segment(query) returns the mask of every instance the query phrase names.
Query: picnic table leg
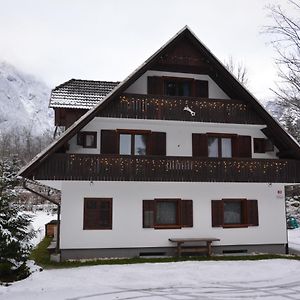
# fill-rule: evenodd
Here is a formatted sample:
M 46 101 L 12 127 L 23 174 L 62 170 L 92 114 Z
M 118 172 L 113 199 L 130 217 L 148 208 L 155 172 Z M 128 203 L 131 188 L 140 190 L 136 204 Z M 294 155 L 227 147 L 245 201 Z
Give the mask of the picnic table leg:
M 212 253 L 211 248 L 211 244 L 212 242 L 211 241 L 207 241 L 207 256 L 210 257 Z
M 181 248 L 182 242 L 177 242 L 177 256 L 180 257 L 181 257 Z

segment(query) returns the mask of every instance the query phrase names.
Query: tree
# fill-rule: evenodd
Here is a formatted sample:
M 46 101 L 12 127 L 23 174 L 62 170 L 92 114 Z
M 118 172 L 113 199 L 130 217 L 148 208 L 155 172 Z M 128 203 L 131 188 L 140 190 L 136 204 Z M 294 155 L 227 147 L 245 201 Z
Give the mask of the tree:
M 275 50 L 277 55 L 275 60 L 278 70 L 279 81 L 277 84 L 276 89 L 271 89 L 274 93 L 276 101 L 276 104 L 281 106 L 283 113 L 281 121 L 287 129 L 294 137 L 300 141 L 300 67 L 300 19 L 296 18 L 289 14 L 279 5 L 268 5 L 269 17 L 271 18 L 272 24 L 265 27 L 264 32 L 271 36 L 271 43 Z M 300 0 L 287 0 L 288 5 L 292 8 L 295 15 L 300 15 Z
M 35 233 L 29 226 L 31 222 L 31 218 L 28 214 L 22 213 L 20 206 L 17 202 L 17 192 L 15 188 L 18 184 L 17 171 L 19 167 L 18 161 L 15 157 L 11 159 L 1 159 L 0 162 L 0 280 L 18 280 L 26 277 L 30 274 L 26 265 L 26 261 L 30 253 L 31 247 L 30 240 L 34 237 Z
M 225 66 L 228 70 L 230 72 L 239 80 L 239 82 L 245 86 L 247 86 L 248 82 L 248 72 L 246 66 L 241 62 L 235 62 L 233 58 L 230 56 L 228 60 L 229 61 L 225 61 Z

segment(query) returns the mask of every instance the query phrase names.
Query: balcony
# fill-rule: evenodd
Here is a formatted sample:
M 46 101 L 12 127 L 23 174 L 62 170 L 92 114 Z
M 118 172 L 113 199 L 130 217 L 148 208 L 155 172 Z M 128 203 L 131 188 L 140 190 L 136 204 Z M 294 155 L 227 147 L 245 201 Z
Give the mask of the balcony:
M 145 119 L 173 120 L 184 121 L 203 122 L 226 123 L 249 124 L 264 124 L 264 123 L 255 111 L 248 105 L 244 102 L 235 100 L 208 99 L 188 97 L 166 96 L 127 94 L 123 94 L 119 99 L 119 101 L 112 103 L 103 111 L 99 113 L 99 116 L 104 117 L 124 118 Z M 188 107 L 192 111 L 190 112 L 183 109 Z M 195 113 L 193 117 L 191 112 Z
M 38 170 L 32 172 L 32 177 L 37 180 L 74 180 L 107 181 L 152 181 L 199 182 L 267 182 L 296 183 L 300 183 L 300 162 L 293 160 L 247 159 L 226 159 L 183 157 L 130 156 L 95 155 L 73 154 L 54 154 L 40 165 Z

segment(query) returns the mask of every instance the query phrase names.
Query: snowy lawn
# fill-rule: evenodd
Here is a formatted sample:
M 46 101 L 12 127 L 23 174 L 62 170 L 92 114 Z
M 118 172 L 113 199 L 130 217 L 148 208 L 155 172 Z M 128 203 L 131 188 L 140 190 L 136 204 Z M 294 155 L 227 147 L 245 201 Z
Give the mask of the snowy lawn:
M 164 263 L 150 263 L 127 265 L 103 265 L 66 269 L 53 269 L 33 273 L 29 278 L 15 283 L 8 287 L 0 286 L 0 299 L 7 300 L 30 299 L 78 299 L 159 299 L 177 300 L 182 299 L 264 299 L 300 299 L 300 261 L 283 259 L 273 259 L 257 261 L 199 261 Z M 45 212 L 37 212 L 33 225 L 34 228 L 39 230 L 39 235 L 34 242 L 41 240 L 44 234 L 44 224 L 57 217 Z M 291 247 L 300 251 L 300 229 L 289 230 L 289 239 Z
M 34 213 L 30 212 L 26 212 L 34 217 L 33 218 L 32 226 L 36 232 L 37 233 L 35 238 L 32 241 L 33 245 L 36 245 L 41 242 L 41 241 L 45 236 L 45 224 L 46 224 L 52 220 L 54 219 L 56 220 L 57 219 L 57 215 L 49 212 L 43 211 L 37 211 Z
M 297 229 L 289 230 L 288 231 L 289 248 L 291 253 L 299 254 L 300 256 L 300 228 L 295 228 Z
M 132 265 L 107 265 L 66 269 L 46 270 L 35 273 L 28 278 L 9 287 L 0 286 L 0 299 L 24 300 L 28 299 L 87 299 L 91 300 L 98 299 L 198 299 L 263 299 L 271 300 L 282 299 L 300 299 L 300 261 L 280 259 L 272 260 L 250 261 L 213 261 L 142 264 Z

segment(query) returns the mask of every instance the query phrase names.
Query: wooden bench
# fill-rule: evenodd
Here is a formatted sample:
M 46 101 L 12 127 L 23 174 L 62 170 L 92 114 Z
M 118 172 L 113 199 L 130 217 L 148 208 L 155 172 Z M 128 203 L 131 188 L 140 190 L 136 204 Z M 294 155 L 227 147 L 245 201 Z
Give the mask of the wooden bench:
M 204 253 L 208 256 L 211 256 L 211 246 L 212 242 L 216 241 L 220 241 L 220 239 L 216 238 L 170 238 L 169 241 L 177 244 L 177 256 L 180 257 L 182 253 Z M 199 243 L 204 243 L 204 245 L 200 245 L 184 246 L 185 243 L 194 243 L 192 244 Z

